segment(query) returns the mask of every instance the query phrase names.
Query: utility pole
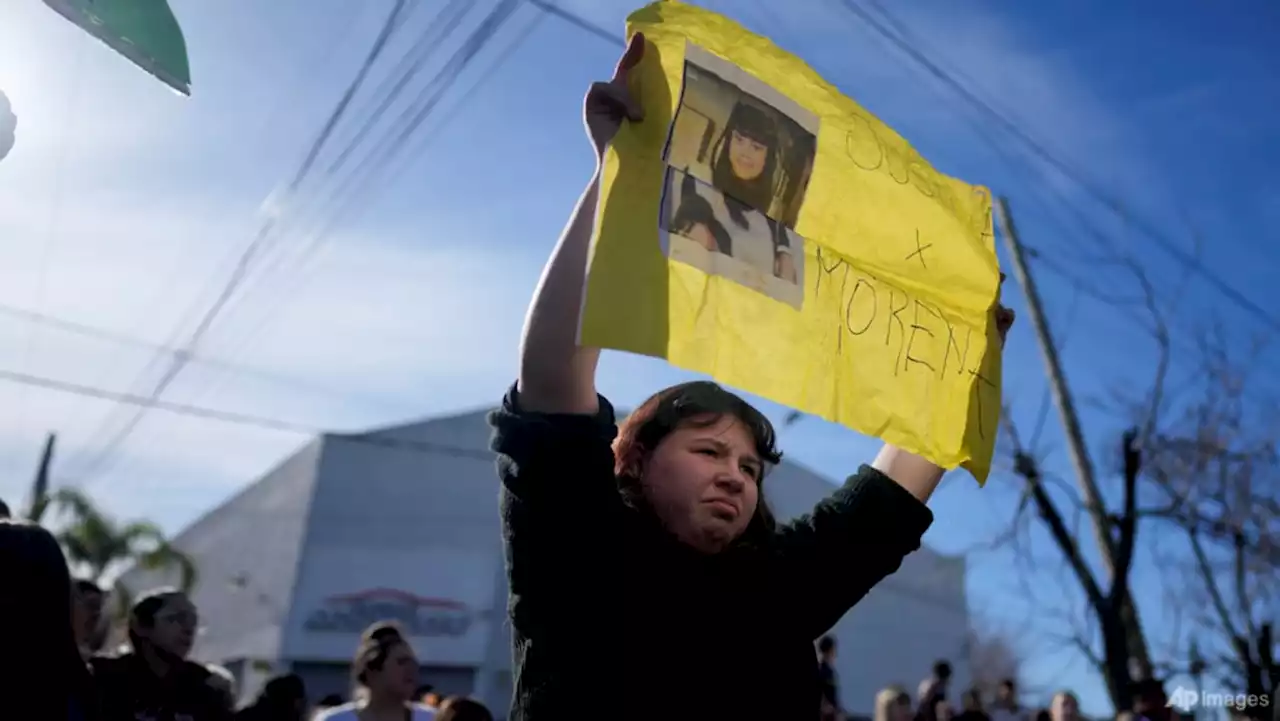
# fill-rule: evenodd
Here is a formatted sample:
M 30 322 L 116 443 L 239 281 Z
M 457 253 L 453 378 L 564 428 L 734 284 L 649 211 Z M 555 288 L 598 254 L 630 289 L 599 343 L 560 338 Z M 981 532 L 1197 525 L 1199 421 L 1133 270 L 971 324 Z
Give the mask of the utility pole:
M 56 434 L 48 433 L 40 461 L 33 483 L 29 508 L 26 515 L 30 521 L 38 523 L 47 507 L 51 466 L 54 455 L 56 440 Z
M 1006 247 L 1012 260 L 1014 276 L 1023 291 L 1031 321 L 1046 368 L 1051 390 L 1067 439 L 1068 449 L 1076 474 L 1085 505 L 1091 517 L 1103 559 L 1109 573 L 1114 574 L 1115 544 L 1109 532 L 1110 524 L 1104 509 L 1092 462 L 1088 452 L 1074 404 L 1048 324 L 1034 280 L 1027 267 L 1024 253 L 1006 198 L 999 197 L 996 206 L 997 215 Z
M 1031 321 L 1046 368 L 1052 395 L 1064 429 L 1069 453 L 1074 467 L 1082 499 L 1091 520 L 1102 561 L 1114 589 L 1116 583 L 1124 580 L 1115 578 L 1118 546 L 1111 532 L 1112 525 L 1105 508 L 1074 404 L 1034 279 L 1027 266 L 1025 254 L 1006 198 L 999 197 L 995 208 L 1006 247 L 1012 260 L 1014 276 L 1023 291 Z M 1151 676 L 1152 671 L 1145 641 L 1140 632 L 1138 611 L 1131 595 L 1126 595 L 1119 607 L 1111 610 L 1122 627 L 1128 652 L 1128 675 L 1134 680 Z

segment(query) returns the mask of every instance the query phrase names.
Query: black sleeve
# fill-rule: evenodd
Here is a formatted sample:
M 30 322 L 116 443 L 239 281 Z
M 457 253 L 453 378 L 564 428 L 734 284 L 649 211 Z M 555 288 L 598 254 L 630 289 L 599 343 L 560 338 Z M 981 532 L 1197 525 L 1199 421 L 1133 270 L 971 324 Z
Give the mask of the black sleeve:
M 488 417 L 493 429 L 491 447 L 498 455 L 498 474 L 502 483 L 500 505 L 507 559 L 507 573 L 513 600 L 519 599 L 528 611 L 554 607 L 567 613 L 593 596 L 591 568 L 611 559 L 606 549 L 619 528 L 618 519 L 624 508 L 615 480 L 612 444 L 617 432 L 612 405 L 601 396 L 597 415 L 529 413 L 521 410 L 514 385 L 505 397 L 501 408 Z
M 933 516 L 927 507 L 903 488 L 879 471 L 863 465 L 839 490 L 816 506 L 813 512 L 783 527 L 775 534 L 772 551 L 786 598 L 784 604 L 802 628 L 807 637 L 815 639 L 827 631 L 880 581 L 897 570 L 905 556 L 919 548 L 923 534 L 932 523 Z
M 128 702 L 129 690 L 126 677 L 120 671 L 120 662 L 115 658 L 100 656 L 90 657 L 89 666 L 93 679 L 93 683 L 96 694 L 96 708 L 99 717 L 105 721 L 115 721 L 115 719 L 132 718 L 134 714 Z

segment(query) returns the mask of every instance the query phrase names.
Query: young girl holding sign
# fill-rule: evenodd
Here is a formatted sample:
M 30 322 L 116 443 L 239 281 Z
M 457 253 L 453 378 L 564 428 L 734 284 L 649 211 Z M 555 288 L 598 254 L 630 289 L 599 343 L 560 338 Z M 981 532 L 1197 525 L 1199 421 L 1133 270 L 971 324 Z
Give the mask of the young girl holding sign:
M 593 177 L 544 271 L 524 329 L 518 382 L 491 417 L 499 468 L 515 662 L 512 721 L 559 721 L 572 718 L 629 719 L 817 719 L 821 689 L 813 643 L 918 545 L 933 516 L 925 506 L 944 470 L 924 459 L 889 445 L 808 516 L 785 526 L 776 524 L 761 495 L 768 468 L 780 460 L 772 425 L 756 408 L 711 382 L 694 382 L 667 388 L 643 403 L 617 428 L 612 406 L 596 392 L 594 380 L 599 350 L 576 346 L 576 335 L 599 185 Z M 599 159 L 623 120 L 641 123 L 642 109 L 628 89 L 628 75 L 645 51 L 643 37 L 635 36 L 610 82 L 593 84 L 584 103 L 588 133 Z M 1013 320 L 1004 310 L 998 316 L 1002 334 Z

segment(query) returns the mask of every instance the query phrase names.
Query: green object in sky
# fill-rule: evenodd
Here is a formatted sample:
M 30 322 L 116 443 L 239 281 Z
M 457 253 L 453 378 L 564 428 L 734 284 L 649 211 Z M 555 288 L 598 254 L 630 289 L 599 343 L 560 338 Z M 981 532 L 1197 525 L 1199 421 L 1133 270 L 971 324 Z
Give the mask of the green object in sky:
M 48 6 L 181 94 L 189 97 L 191 81 L 185 40 L 180 26 L 166 0 L 43 0 Z

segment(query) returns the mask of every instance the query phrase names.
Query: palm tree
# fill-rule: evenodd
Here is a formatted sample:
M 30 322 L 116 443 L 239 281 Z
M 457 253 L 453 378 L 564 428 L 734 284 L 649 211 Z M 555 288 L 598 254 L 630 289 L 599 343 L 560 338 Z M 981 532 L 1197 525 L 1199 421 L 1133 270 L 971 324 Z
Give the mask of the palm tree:
M 70 565 L 85 569 L 90 579 L 98 583 L 103 583 L 112 572 L 129 565 L 152 571 L 178 570 L 179 580 L 178 587 L 189 593 L 197 582 L 197 570 L 193 560 L 171 544 L 159 527 L 147 521 L 135 521 L 122 524 L 101 511 L 81 490 L 63 487 L 49 496 L 47 505 L 57 507 L 71 517 L 70 522 L 55 534 L 63 547 Z

